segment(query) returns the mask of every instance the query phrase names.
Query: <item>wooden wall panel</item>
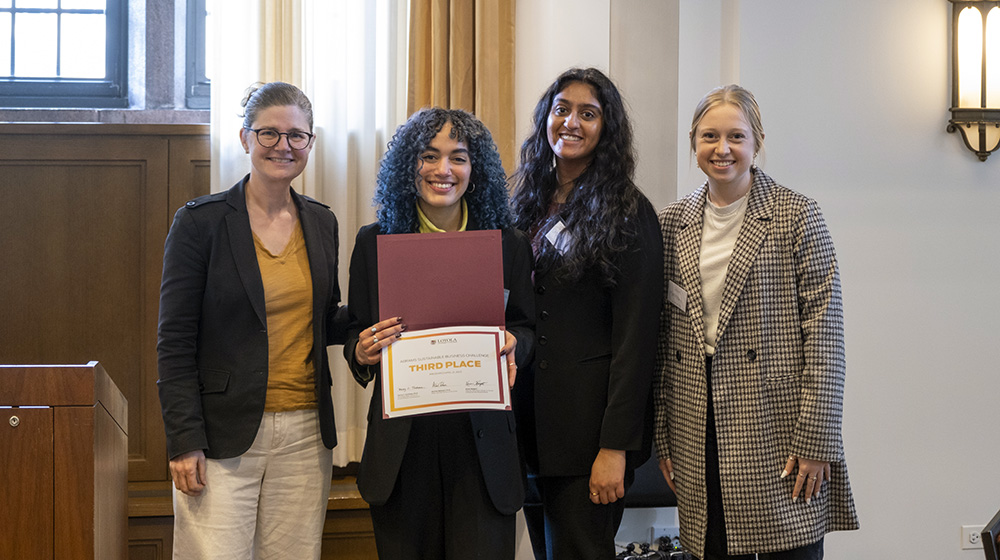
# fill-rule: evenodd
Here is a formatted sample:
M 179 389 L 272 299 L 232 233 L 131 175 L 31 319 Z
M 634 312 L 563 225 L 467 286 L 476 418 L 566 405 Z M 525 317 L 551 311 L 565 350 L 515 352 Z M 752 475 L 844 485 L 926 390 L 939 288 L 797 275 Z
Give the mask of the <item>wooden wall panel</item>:
M 321 556 L 322 560 L 370 560 L 378 557 L 374 540 L 374 533 L 371 518 L 367 511 L 361 510 L 332 510 L 327 512 L 324 529 Z
M 129 523 L 128 560 L 170 560 L 172 556 L 172 532 L 173 517 L 131 517 Z
M 170 183 L 167 222 L 169 226 L 177 209 L 184 205 L 187 201 L 203 194 L 207 194 L 210 189 L 210 146 L 208 136 L 202 137 L 180 137 L 171 139 L 170 148 L 170 165 L 169 169 Z
M 195 125 L 114 125 L 0 124 L 0 201 L 0 248 L 7 259 L 0 285 L 0 363 L 82 363 L 99 359 L 129 402 L 129 479 L 135 481 L 167 480 L 165 443 L 156 390 L 156 329 L 163 244 L 174 210 L 190 197 L 208 192 L 208 127 Z

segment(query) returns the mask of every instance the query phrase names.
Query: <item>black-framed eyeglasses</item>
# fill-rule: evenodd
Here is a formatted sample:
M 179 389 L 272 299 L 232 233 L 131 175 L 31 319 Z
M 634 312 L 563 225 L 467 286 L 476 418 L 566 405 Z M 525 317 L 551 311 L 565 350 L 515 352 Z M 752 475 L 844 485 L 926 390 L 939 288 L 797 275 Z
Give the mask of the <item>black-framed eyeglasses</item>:
M 298 131 L 284 132 L 279 132 L 273 129 L 267 128 L 254 129 L 247 127 L 243 128 L 254 133 L 258 142 L 262 147 L 267 148 L 273 147 L 279 143 L 281 136 L 286 136 L 290 148 L 295 149 L 303 149 L 308 147 L 315 135 L 307 132 Z

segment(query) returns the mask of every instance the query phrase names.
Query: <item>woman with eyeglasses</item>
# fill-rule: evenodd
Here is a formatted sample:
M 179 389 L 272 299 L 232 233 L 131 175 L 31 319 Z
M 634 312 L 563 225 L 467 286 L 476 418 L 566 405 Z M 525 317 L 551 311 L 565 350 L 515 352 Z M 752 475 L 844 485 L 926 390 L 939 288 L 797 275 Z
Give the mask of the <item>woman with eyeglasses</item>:
M 158 387 L 166 433 L 170 472 L 174 485 L 174 559 L 319 558 L 336 438 L 326 345 L 344 343 L 347 318 L 340 305 L 337 219 L 326 205 L 294 192 L 290 183 L 305 169 L 314 141 L 311 101 L 296 87 L 280 81 L 252 86 L 243 101 L 244 119 L 239 138 L 250 159 L 250 173 L 228 191 L 195 198 L 177 211 L 165 245 L 158 332 Z

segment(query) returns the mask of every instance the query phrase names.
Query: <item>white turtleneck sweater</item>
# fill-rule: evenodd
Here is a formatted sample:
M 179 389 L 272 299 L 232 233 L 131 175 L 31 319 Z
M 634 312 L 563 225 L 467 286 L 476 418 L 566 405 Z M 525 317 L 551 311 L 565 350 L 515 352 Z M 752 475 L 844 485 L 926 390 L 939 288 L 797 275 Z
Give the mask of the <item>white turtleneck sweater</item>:
M 713 355 L 716 347 L 718 324 L 725 287 L 727 269 L 746 213 L 748 197 L 746 195 L 733 203 L 724 207 L 719 207 L 706 199 L 699 266 L 702 283 L 702 294 L 705 335 L 705 344 L 706 354 Z

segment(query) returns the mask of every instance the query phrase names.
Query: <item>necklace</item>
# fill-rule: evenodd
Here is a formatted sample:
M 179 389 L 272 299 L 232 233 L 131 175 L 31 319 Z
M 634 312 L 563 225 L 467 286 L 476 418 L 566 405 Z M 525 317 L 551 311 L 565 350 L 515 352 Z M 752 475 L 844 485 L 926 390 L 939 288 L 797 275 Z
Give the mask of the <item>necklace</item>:
M 556 174 L 557 184 L 557 188 L 560 189 L 576 181 L 577 177 L 572 178 L 568 180 L 563 181 L 557 170 Z
M 576 178 L 571 179 L 564 182 L 561 180 L 557 173 L 556 180 L 557 178 L 557 186 L 553 200 L 555 202 L 564 203 L 572 190 L 572 187 L 566 187 L 575 183 Z

